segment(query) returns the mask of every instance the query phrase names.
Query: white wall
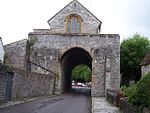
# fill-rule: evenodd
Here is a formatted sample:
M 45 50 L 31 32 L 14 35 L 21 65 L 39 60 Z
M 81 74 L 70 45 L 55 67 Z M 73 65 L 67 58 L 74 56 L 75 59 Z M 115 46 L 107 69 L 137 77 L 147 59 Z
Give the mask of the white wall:
M 5 54 L 4 50 L 2 40 L 0 36 L 0 59 L 3 63 L 4 59 L 4 52 Z

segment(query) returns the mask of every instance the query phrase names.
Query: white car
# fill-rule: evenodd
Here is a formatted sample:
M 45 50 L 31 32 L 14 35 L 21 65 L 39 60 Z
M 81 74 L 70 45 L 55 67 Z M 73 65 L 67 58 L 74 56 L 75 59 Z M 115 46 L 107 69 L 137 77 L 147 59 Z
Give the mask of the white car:
M 85 84 L 80 82 L 79 83 L 78 81 L 77 86 L 85 87 Z

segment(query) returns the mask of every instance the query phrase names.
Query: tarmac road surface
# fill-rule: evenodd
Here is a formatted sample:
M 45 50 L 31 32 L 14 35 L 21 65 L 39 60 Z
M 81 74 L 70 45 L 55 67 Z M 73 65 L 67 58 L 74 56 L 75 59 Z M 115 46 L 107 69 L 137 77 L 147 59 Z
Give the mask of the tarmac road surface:
M 22 104 L 11 106 L 4 108 L 0 109 L 0 113 L 91 113 L 91 98 L 90 96 L 86 96 L 81 94 L 65 94 L 61 96 L 59 96 L 48 98 L 38 100 L 29 102 Z

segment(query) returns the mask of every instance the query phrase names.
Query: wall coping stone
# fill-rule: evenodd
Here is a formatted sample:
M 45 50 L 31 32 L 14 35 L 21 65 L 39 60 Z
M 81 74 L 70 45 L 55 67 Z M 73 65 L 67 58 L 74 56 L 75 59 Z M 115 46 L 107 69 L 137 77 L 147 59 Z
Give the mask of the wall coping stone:
M 53 33 L 45 32 L 47 33 L 43 32 L 45 33 L 41 32 L 30 32 L 29 35 L 57 35 L 70 36 L 97 36 L 104 37 L 113 38 L 120 37 L 120 35 L 118 34 L 96 34 L 82 33 L 81 34 L 75 33 Z

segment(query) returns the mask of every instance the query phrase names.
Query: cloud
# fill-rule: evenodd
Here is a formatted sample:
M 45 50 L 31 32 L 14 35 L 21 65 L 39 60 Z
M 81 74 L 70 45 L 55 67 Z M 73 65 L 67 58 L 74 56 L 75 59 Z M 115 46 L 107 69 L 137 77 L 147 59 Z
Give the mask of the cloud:
M 27 38 L 28 38 L 28 33 L 32 31 L 32 29 L 36 28 L 45 29 L 49 29 L 49 25 L 47 24 L 47 20 L 50 18 L 71 1 L 69 0 L 56 0 L 52 1 L 48 0 L 23 0 L 25 1 L 15 0 L 12 1 L 8 0 L 2 0 L 0 6 L 0 35 L 3 39 L 4 44 L 5 44 L 22 39 Z M 150 0 L 97 0 L 77 0 L 82 4 L 88 9 L 97 17 L 103 22 L 102 25 L 102 33 L 113 33 L 120 34 L 121 38 L 121 40 L 130 36 L 134 34 L 132 33 L 138 32 L 149 37 L 150 37 L 150 31 L 149 33 L 150 25 L 150 10 L 149 3 L 150 5 Z

